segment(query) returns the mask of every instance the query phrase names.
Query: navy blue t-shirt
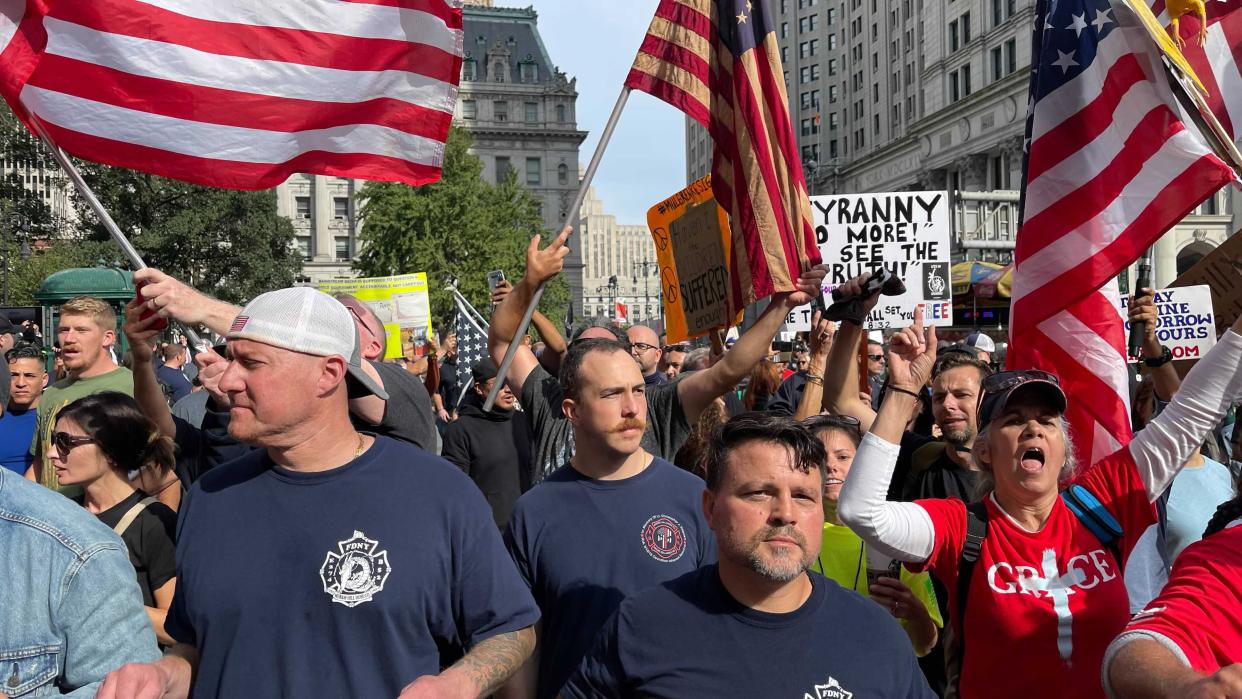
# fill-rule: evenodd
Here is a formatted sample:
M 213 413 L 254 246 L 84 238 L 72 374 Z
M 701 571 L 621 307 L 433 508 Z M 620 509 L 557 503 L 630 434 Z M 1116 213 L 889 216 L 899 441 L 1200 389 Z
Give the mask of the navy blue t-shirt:
M 441 672 L 441 658 L 456 656 L 489 637 L 529 627 L 538 620 L 538 610 L 505 550 L 487 504 L 476 486 L 457 468 L 406 443 L 379 436 L 365 454 L 342 467 L 319 473 L 294 473 L 273 464 L 264 450 L 256 451 L 206 473 L 191 489 L 181 507 L 177 550 L 178 586 L 165 628 L 177 640 L 197 646 L 201 654 L 193 697 L 394 697 L 416 677 Z
M 157 381 L 160 383 L 169 399 L 170 405 L 180 400 L 192 392 L 192 385 L 180 369 L 173 368 L 162 364 L 156 370 Z
M 906 634 L 880 606 L 818 574 L 811 572 L 812 594 L 799 610 L 783 614 L 765 613 L 742 606 L 727 592 L 720 580 L 717 566 L 708 566 L 626 600 L 606 624 L 593 647 L 562 691 L 564 699 L 619 699 L 623 697 L 681 698 L 686 697 L 792 699 L 837 699 L 881 697 L 887 699 L 933 699 Z
M 517 501 L 505 541 L 542 611 L 537 699 L 552 699 L 574 670 L 606 620 L 625 597 L 715 561 L 715 539 L 702 514 L 703 480 L 657 457 L 640 474 L 621 480 L 604 481 L 587 478 L 570 466 L 561 467 Z

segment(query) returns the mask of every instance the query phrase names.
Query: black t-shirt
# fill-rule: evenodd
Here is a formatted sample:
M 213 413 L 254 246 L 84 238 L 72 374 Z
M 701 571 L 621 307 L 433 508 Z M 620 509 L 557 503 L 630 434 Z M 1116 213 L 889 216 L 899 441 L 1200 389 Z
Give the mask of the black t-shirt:
M 431 398 L 422 380 L 394 363 L 370 362 L 379 375 L 389 396 L 383 417 L 379 425 L 370 425 L 351 415 L 356 428 L 408 442 L 430 452 L 434 451 L 436 446 L 435 418 Z
M 564 415 L 562 406 L 564 395 L 557 378 L 537 365 L 530 373 L 521 388 L 519 399 L 524 411 L 528 414 L 535 442 L 534 461 L 535 479 L 540 480 L 568 464 L 574 453 L 573 428 Z M 670 461 L 689 436 L 691 430 L 677 389 L 678 381 L 646 387 L 647 411 L 647 428 L 641 441 L 642 449 Z
M 442 656 L 458 654 L 493 636 L 529 627 L 538 620 L 538 611 L 504 547 L 486 502 L 473 483 L 454 466 L 407 443 L 380 436 L 364 454 L 343 466 L 317 473 L 293 472 L 273 464 L 265 451 L 256 451 L 207 473 L 191 489 L 182 505 L 178 551 L 178 586 L 165 628 L 173 638 L 196 646 L 201 654 L 193 697 L 396 697 L 404 686 L 423 675 L 440 673 Z
M 657 458 L 642 472 L 624 480 L 606 481 L 587 478 L 568 465 L 519 498 L 505 541 L 543 613 L 537 698 L 552 699 L 576 667 L 606 619 L 626 596 L 674 578 L 715 560 L 715 539 L 702 514 L 703 480 Z
M 888 499 L 910 502 L 921 499 L 933 499 L 956 498 L 968 503 L 977 501 L 976 488 L 978 480 L 978 472 L 960 466 L 949 457 L 946 450 L 954 448 L 947 443 L 908 433 L 903 437 L 897 466 L 891 486 Z
M 922 676 L 907 636 L 884 609 L 816 573 L 809 573 L 813 593 L 799 609 L 783 615 L 752 610 L 735 601 L 720 581 L 717 567 L 713 564 L 626 599 L 600 632 L 593 647 L 560 694 L 567 699 L 620 699 L 624 697 L 742 699 L 846 699 L 855 698 L 928 699 L 935 697 Z
M 132 522 L 121 535 L 129 553 L 130 560 L 135 569 L 138 583 L 146 606 L 155 607 L 154 592 L 176 576 L 175 541 L 178 514 L 162 503 L 154 502 L 148 505 Z M 115 527 L 130 509 L 148 496 L 140 491 L 135 491 L 131 496 L 97 515 L 97 519 L 110 528 Z

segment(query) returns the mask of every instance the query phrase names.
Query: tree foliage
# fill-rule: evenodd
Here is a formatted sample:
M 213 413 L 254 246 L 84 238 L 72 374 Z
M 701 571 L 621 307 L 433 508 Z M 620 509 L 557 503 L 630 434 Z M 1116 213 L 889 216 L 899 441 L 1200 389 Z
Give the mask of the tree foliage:
M 362 276 L 382 276 L 418 272 L 428 273 L 433 317 L 439 327 L 449 327 L 454 312 L 453 299 L 444 286 L 454 280 L 463 296 L 485 315 L 488 307 L 487 272 L 501 268 L 512 281 L 518 279 L 524 267 L 525 251 L 532 236 L 545 233 L 539 202 L 531 193 L 518 185 L 512 174 L 501 184 L 491 185 L 482 179 L 482 160 L 468 152 L 472 140 L 466 131 L 453 127 L 448 138 L 441 181 L 417 188 L 397 183 L 368 183 L 360 192 L 363 247 L 353 266 Z M 563 278 L 558 278 L 544 293 L 541 309 L 552 318 L 561 318 L 568 301 L 568 290 Z
M 50 243 L 33 245 L 29 257 L 20 257 L 17 248 L 10 242 L 9 292 L 10 306 L 28 306 L 37 305 L 33 295 L 45 279 L 53 273 L 66 269 L 101 265 L 129 269 L 118 246 L 110 242 L 92 241 L 55 241 Z

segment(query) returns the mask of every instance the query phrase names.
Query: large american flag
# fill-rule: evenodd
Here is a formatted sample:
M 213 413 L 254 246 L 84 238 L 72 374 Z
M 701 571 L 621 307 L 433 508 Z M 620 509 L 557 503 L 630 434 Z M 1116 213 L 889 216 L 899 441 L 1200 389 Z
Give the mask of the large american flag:
M 1229 135 L 1236 139 L 1242 134 L 1242 73 L 1238 64 L 1242 56 L 1242 0 L 1175 0 L 1166 6 L 1165 0 L 1155 0 L 1151 6 L 1161 25 L 1170 28 L 1171 9 L 1183 11 L 1202 4 L 1207 23 L 1206 42 L 1199 44 L 1200 20 L 1192 10 L 1178 19 L 1178 33 L 1184 44 L 1182 52 L 1207 90 L 1207 104 Z
M 672 104 L 708 129 L 714 143 L 712 182 L 715 198 L 729 214 L 733 231 L 732 298 L 745 304 L 776 292 L 791 291 L 800 272 L 820 262 L 802 167 L 790 117 L 773 12 L 768 0 L 661 0 L 625 84 Z
M 297 172 L 421 184 L 437 180 L 457 93 L 463 43 L 461 0 L 46 0 L 0 0 L 0 92 L 20 117 L 33 111 L 56 143 L 70 153 L 86 159 L 217 187 L 255 189 L 273 187 Z
M 1071 399 L 1068 415 L 1080 454 L 1087 464 L 1125 444 L 1130 436 L 1126 340 L 1117 304 L 1115 277 L 1174 224 L 1233 177 L 1230 168 L 1213 154 L 1196 130 L 1188 130 L 1180 121 L 1153 42 L 1123 3 L 1104 0 L 1040 0 L 1037 18 L 1021 223 L 1016 246 L 1008 365 L 1012 368 L 1038 367 L 1058 373 Z

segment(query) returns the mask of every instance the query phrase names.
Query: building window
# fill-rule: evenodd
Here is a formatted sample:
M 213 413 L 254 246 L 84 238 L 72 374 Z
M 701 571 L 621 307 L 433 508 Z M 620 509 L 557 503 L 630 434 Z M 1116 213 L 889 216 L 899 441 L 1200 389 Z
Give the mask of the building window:
M 526 62 L 519 65 L 520 73 L 520 79 L 522 83 L 534 83 L 538 81 L 538 66 L 534 63 Z
M 463 61 L 462 72 L 462 81 L 473 81 L 477 80 L 477 62 L 473 59 L 466 59 Z
M 1007 74 L 1010 73 L 1016 72 L 1017 68 L 1016 47 L 1016 39 L 1010 39 L 1004 44 L 1005 52 Z
M 538 121 L 538 104 L 535 102 L 524 102 L 524 118 L 526 122 L 531 123 Z
M 829 129 L 837 129 L 839 126 L 838 112 L 829 112 Z
M 991 49 L 990 54 L 992 69 L 992 80 L 995 81 L 1004 76 L 1004 67 L 1002 53 L 1002 48 L 998 46 Z
M 828 50 L 836 50 L 838 47 L 837 35 L 834 33 L 828 35 Z
M 959 24 L 957 19 L 949 23 L 949 41 L 950 51 L 957 51 L 960 46 L 959 32 L 958 30 Z
M 506 74 L 507 70 L 504 61 L 498 60 L 492 64 L 492 82 L 502 83 L 506 82 Z
M 508 102 L 501 100 L 495 102 L 493 107 L 495 120 L 499 122 L 506 122 L 508 119 Z
M 961 18 L 962 45 L 968 44 L 971 40 L 971 33 L 970 12 L 965 12 Z
M 564 104 L 560 104 L 556 106 L 556 118 L 558 123 L 566 123 L 566 108 Z
M 498 183 L 503 182 L 509 175 L 512 169 L 511 161 L 509 157 L 505 156 L 498 156 L 495 158 L 496 180 Z
M 333 201 L 334 211 L 334 218 L 340 220 L 346 220 L 349 216 L 349 199 L 346 197 L 334 197 Z
M 836 8 L 831 7 L 826 10 L 826 21 L 829 26 L 833 26 L 836 22 Z
M 299 236 L 295 238 L 295 245 L 303 261 L 312 261 L 311 242 L 311 236 Z
M 829 149 L 830 159 L 837 159 L 839 156 L 839 148 L 837 139 L 831 139 L 829 143 Z
M 956 71 L 949 74 L 949 90 L 950 102 L 956 102 L 961 98 L 958 73 Z
M 835 76 L 837 73 L 837 60 L 834 58 L 830 58 L 827 63 L 827 71 L 829 76 Z
M 335 259 L 338 261 L 347 261 L 350 259 L 349 248 L 349 239 L 346 237 L 338 237 L 334 239 L 335 247 Z
M 563 185 L 568 185 L 568 168 L 566 164 L 562 163 L 557 167 L 558 177 L 558 184 Z
M 295 208 L 297 218 L 306 219 L 311 219 L 311 201 L 309 196 L 299 196 L 295 198 Z
M 532 186 L 537 186 L 541 185 L 541 158 L 526 158 L 526 184 Z
M 966 64 L 960 69 L 962 86 L 962 96 L 965 97 L 971 94 L 972 90 L 971 81 L 971 68 L 969 64 Z
M 477 119 L 477 100 L 462 100 L 462 118 L 466 120 L 473 120 Z
M 788 38 L 788 23 L 782 22 L 780 30 L 780 38 Z

